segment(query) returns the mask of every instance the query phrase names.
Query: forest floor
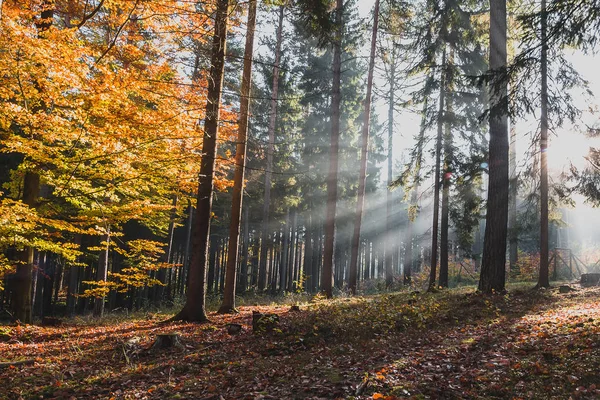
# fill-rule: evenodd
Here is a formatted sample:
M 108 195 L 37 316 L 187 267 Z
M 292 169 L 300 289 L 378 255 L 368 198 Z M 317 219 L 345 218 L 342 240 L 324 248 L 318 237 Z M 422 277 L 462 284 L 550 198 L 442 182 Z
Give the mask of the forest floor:
M 360 298 L 343 298 L 332 301 L 318 299 L 294 312 L 287 306 L 245 306 L 234 316 L 209 315 L 211 322 L 203 324 L 173 323 L 161 325 L 165 314 L 148 314 L 145 318 L 115 321 L 109 318 L 99 323 L 72 319 L 57 327 L 21 326 L 0 326 L 0 362 L 30 360 L 31 364 L 8 366 L 0 369 L 0 398 L 113 399 L 413 399 L 583 399 L 600 398 L 600 288 L 582 289 L 562 295 L 557 289 L 541 291 L 514 289 L 507 294 L 488 297 L 473 293 L 473 288 L 441 291 L 433 294 L 404 292 Z M 274 323 L 270 332 L 252 333 L 252 310 L 278 315 L 279 321 Z M 164 350 L 150 350 L 156 333 L 178 332 L 182 345 Z M 229 323 L 242 324 L 242 333 L 229 335 L 226 328 Z

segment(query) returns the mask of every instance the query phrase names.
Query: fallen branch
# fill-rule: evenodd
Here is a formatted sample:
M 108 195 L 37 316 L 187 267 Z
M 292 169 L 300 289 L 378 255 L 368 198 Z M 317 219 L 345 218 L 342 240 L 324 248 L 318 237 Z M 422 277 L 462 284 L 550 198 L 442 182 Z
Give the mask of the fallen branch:
M 12 367 L 10 366 L 29 365 L 34 364 L 35 360 L 33 359 L 28 359 L 24 360 L 7 362 L 0 362 L 0 369 L 7 368 Z

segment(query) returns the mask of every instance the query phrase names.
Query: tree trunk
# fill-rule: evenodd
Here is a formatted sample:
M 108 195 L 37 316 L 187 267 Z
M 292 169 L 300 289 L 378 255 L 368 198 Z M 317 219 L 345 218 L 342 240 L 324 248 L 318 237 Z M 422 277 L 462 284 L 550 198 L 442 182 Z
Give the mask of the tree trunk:
M 212 208 L 214 171 L 217 152 L 217 146 L 221 96 L 223 82 L 228 16 L 229 0 L 218 0 L 215 21 L 214 33 L 211 54 L 211 67 L 208 82 L 206 113 L 204 125 L 202 156 L 198 191 L 197 196 L 197 216 L 192 238 L 193 250 L 190 265 L 188 291 L 185 305 L 181 311 L 171 319 L 176 320 L 199 322 L 207 321 L 205 307 L 206 285 L 206 269 L 209 244 L 210 223 Z
M 177 205 L 178 199 L 177 195 L 173 195 L 172 204 L 172 209 L 170 214 L 168 230 L 167 243 L 167 250 L 162 258 L 165 263 L 170 263 L 173 244 L 173 238 L 175 221 L 177 209 Z M 170 270 L 167 268 L 160 268 L 157 272 L 157 278 L 161 283 L 163 285 L 157 285 L 155 290 L 154 301 L 155 305 L 160 305 L 164 298 L 165 293 L 165 289 L 167 282 L 167 272 Z
M 110 245 L 110 227 L 111 226 L 107 225 L 106 230 L 104 237 L 102 241 L 105 242 L 105 248 L 101 252 L 99 258 L 97 274 L 97 281 L 105 283 L 107 281 L 108 271 L 109 258 L 108 257 Z M 102 318 L 104 313 L 105 296 L 95 298 L 94 305 L 94 317 Z
M 343 23 L 342 19 L 343 9 L 343 0 L 336 0 L 335 21 L 335 29 L 333 43 L 333 62 L 332 64 L 333 72 L 331 110 L 331 135 L 329 157 L 329 168 L 327 180 L 327 198 L 325 227 L 324 259 L 321 274 L 321 289 L 327 298 L 333 297 L 333 262 L 335 237 L 338 167 L 338 154 L 340 130 L 341 82 L 341 50 L 343 30 Z
M 292 210 L 291 225 L 291 233 L 289 249 L 288 268 L 287 291 L 293 291 L 293 282 L 297 281 L 296 268 L 295 268 L 297 252 L 297 240 L 296 236 L 297 224 L 297 215 L 296 210 Z
M 246 147 L 249 115 L 252 63 L 257 4 L 256 0 L 249 0 L 249 7 L 246 39 L 241 92 L 240 115 L 236 148 L 234 180 L 231 217 L 229 233 L 229 251 L 226 269 L 226 278 L 223 302 L 218 313 L 229 313 L 236 312 L 235 303 L 236 270 L 238 262 L 241 213 L 243 205 L 243 192 L 246 155 Z
M 409 217 L 407 233 L 407 246 L 404 257 L 404 263 L 403 280 L 405 285 L 410 285 L 412 280 L 413 256 L 413 233 L 414 221 L 417 217 L 418 197 L 418 192 L 420 183 L 421 175 L 423 144 L 424 144 L 427 118 L 428 101 L 426 97 L 423 106 L 419 135 L 417 138 L 417 157 L 415 161 L 414 172 L 413 185 L 409 207 Z
M 242 258 L 240 266 L 240 275 L 239 279 L 238 292 L 243 293 L 247 291 L 248 285 L 248 263 L 249 259 L 248 257 L 250 237 L 249 234 L 249 208 L 247 204 L 243 209 L 244 217 L 243 215 L 244 229 L 244 236 L 242 250 Z
M 190 266 L 190 261 L 191 241 L 193 221 L 194 211 L 191 200 L 188 198 L 188 215 L 186 229 L 186 238 L 184 254 L 184 259 L 179 280 L 179 294 L 183 295 L 187 286 Z
M 539 278 L 537 286 L 547 288 L 550 286 L 549 279 L 549 243 L 548 220 L 549 207 L 548 200 L 548 164 L 547 160 L 548 136 L 548 112 L 547 53 L 548 49 L 547 40 L 547 23 L 546 0 L 542 0 L 541 5 L 541 40 L 542 44 L 541 53 L 541 118 L 540 147 L 541 174 L 540 179 L 540 204 L 541 208 L 540 219 L 540 261 Z
M 445 49 L 442 56 L 442 69 L 440 73 L 440 92 L 438 116 L 437 127 L 436 152 L 435 165 L 434 190 L 433 216 L 432 231 L 431 260 L 431 265 L 429 281 L 429 291 L 435 287 L 437 263 L 438 259 L 438 231 L 439 217 L 440 195 L 440 185 L 441 183 L 440 170 L 441 155 L 442 149 L 443 127 L 445 104 L 446 56 Z
M 517 195 L 518 183 L 516 171 L 516 127 L 514 121 L 511 120 L 509 155 L 509 169 L 510 173 L 509 192 L 509 219 L 508 224 L 509 246 L 509 264 L 511 273 L 516 274 L 518 273 L 518 239 L 517 216 Z
M 444 146 L 444 175 L 442 178 L 443 183 L 442 192 L 440 248 L 440 259 L 439 286 L 447 288 L 449 283 L 448 279 L 449 269 L 449 197 L 450 179 L 452 175 L 451 167 L 452 163 L 452 132 L 450 119 L 453 113 L 451 96 L 448 96 L 446 103 L 445 123 Z M 452 88 L 451 88 L 448 75 L 445 81 L 446 87 L 446 97 Z M 453 50 L 451 50 L 447 62 L 447 68 L 453 64 Z
M 279 279 L 279 291 L 283 294 L 286 290 L 286 288 L 289 271 L 288 257 L 289 253 L 290 218 L 288 209 L 286 213 L 286 217 L 285 224 L 282 228 L 282 243 L 281 245 L 279 269 L 280 270 Z
M 482 264 L 479 285 L 479 290 L 485 293 L 503 292 L 505 288 L 505 273 L 508 209 L 508 186 L 509 182 L 508 169 L 508 130 L 507 121 L 508 107 L 506 82 L 502 82 L 497 76 L 492 80 L 491 91 L 491 109 L 489 121 L 490 126 L 488 195 Z M 501 75 L 506 72 L 507 58 L 506 40 L 507 32 L 506 7 L 506 0 L 491 0 L 490 7 L 490 69 L 497 74 Z
M 307 293 L 314 293 L 315 272 L 313 269 L 313 254 L 312 221 L 312 217 L 309 210 L 308 218 L 305 218 L 306 223 L 305 230 L 305 236 L 304 243 L 305 241 L 304 252 L 304 270 L 306 275 L 306 279 L 305 283 Z
M 352 294 L 356 294 L 358 273 L 358 262 L 361 224 L 364 205 L 369 137 L 371 105 L 371 94 L 372 90 L 375 61 L 375 56 L 377 41 L 377 35 L 379 16 L 379 7 L 380 1 L 376 0 L 375 4 L 369 65 L 367 84 L 367 91 L 364 103 L 364 114 L 362 133 L 360 172 L 354 230 L 352 238 L 349 278 L 349 288 Z M 387 276 L 388 271 L 386 268 L 386 282 L 389 286 L 392 282 L 392 274 Z M 390 219 L 390 195 L 388 189 L 388 222 Z M 391 143 L 393 124 L 390 124 L 389 141 L 390 139 L 389 149 L 391 149 Z M 392 110 L 391 114 L 393 115 L 393 91 L 390 92 L 391 96 Z M 391 173 L 388 167 L 388 185 L 391 181 Z M 388 162 L 391 166 L 391 150 L 388 154 L 389 161 Z M 392 87 L 394 83 L 389 83 Z
M 270 231 L 270 202 L 271 182 L 275 136 L 275 131 L 277 116 L 277 108 L 279 81 L 279 66 L 280 62 L 283 33 L 284 12 L 285 6 L 281 4 L 279 12 L 279 20 L 277 32 L 277 40 L 275 54 L 275 60 L 273 70 L 272 93 L 271 97 L 269 127 L 269 140 L 266 153 L 267 159 L 267 164 L 265 174 L 265 186 L 263 208 L 263 221 L 259 272 L 258 289 L 263 291 L 266 287 L 266 281 L 267 273 L 266 269 L 267 253 L 267 243 L 270 243 L 268 239 Z

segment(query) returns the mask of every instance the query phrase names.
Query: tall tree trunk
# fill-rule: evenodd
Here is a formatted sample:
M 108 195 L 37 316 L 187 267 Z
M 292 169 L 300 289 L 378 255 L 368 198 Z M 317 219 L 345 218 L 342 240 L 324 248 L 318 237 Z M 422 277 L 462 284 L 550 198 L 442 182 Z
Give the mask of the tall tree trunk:
M 292 210 L 291 225 L 291 233 L 289 249 L 288 268 L 287 291 L 293 291 L 293 283 L 296 279 L 297 282 L 296 270 L 295 266 L 296 260 L 297 238 L 296 240 L 297 220 L 297 214 L 296 209 Z
M 12 306 L 14 319 L 27 324 L 32 323 L 32 287 L 34 256 L 34 248 L 29 246 L 19 252 L 19 259 L 20 263 L 17 264 L 14 278 Z M 31 208 L 36 208 L 40 185 L 40 176 L 35 172 L 25 171 L 22 201 Z
M 178 199 L 177 195 L 173 195 L 172 203 L 172 207 L 169 219 L 168 233 L 167 238 L 167 250 L 162 258 L 165 263 L 169 264 L 171 261 L 171 255 L 173 248 L 173 239 L 175 223 L 175 220 L 177 216 L 177 205 Z M 162 283 L 156 287 L 155 293 L 154 304 L 160 305 L 164 299 L 165 295 L 165 288 L 167 284 L 167 273 L 170 272 L 171 268 L 160 268 L 157 272 L 157 279 Z M 170 285 L 169 287 L 169 294 L 170 292 Z
M 279 81 L 279 66 L 280 62 L 283 33 L 284 12 L 285 8 L 282 4 L 279 10 L 279 19 L 277 33 L 277 38 L 273 71 L 272 92 L 271 97 L 269 127 L 269 141 L 267 145 L 267 164 L 265 174 L 265 184 L 263 208 L 263 221 L 259 272 L 258 289 L 262 291 L 266 288 L 267 266 L 267 244 L 271 243 L 268 238 L 270 231 L 270 204 L 271 182 L 275 136 L 275 132 L 277 117 L 277 108 Z
M 479 285 L 479 290 L 485 293 L 502 292 L 505 288 L 505 274 L 508 212 L 508 186 L 509 182 L 508 167 L 508 152 L 509 148 L 507 118 L 508 113 L 507 86 L 502 80 L 502 75 L 506 72 L 507 60 L 507 31 L 506 0 L 490 0 L 490 68 L 496 75 L 492 81 L 491 87 L 491 110 L 489 120 L 490 127 L 488 195 L 482 264 Z
M 441 221 L 440 248 L 440 259 L 439 286 L 447 288 L 449 283 L 448 279 L 449 269 L 449 197 L 450 179 L 452 175 L 451 167 L 452 161 L 452 135 L 450 118 L 452 118 L 453 112 L 451 96 L 448 95 L 452 89 L 449 76 L 446 77 L 446 102 L 444 142 L 444 176 L 442 177 L 443 185 L 442 190 Z M 451 49 L 448 57 L 446 69 L 453 64 L 453 50 Z
M 248 265 L 249 257 L 248 257 L 250 237 L 249 232 L 249 208 L 247 204 L 243 209 L 244 217 L 243 215 L 244 229 L 244 237 L 242 249 L 242 258 L 240 268 L 240 273 L 238 291 L 242 293 L 246 292 L 248 285 Z
M 338 156 L 340 129 L 341 83 L 341 57 L 343 29 L 343 25 L 342 16 L 344 7 L 343 0 L 336 0 L 335 21 L 335 29 L 333 43 L 333 61 L 332 65 L 333 71 L 331 108 L 331 132 L 329 158 L 329 168 L 327 180 L 327 198 L 325 228 L 324 256 L 321 274 L 321 289 L 327 298 L 333 297 L 333 266 L 335 235 L 338 165 Z
M 18 258 L 20 262 L 17 264 L 14 278 L 12 306 L 14 319 L 27 324 L 32 323 L 32 289 L 34 254 L 34 248 L 29 246 L 19 252 Z M 37 208 L 37 201 L 40 189 L 40 177 L 38 173 L 31 170 L 27 170 L 24 177 L 22 202 L 31 208 Z M 52 26 L 55 9 L 55 5 L 53 1 L 49 0 L 42 1 L 42 10 L 40 15 L 40 19 L 35 23 L 38 31 L 38 38 L 43 38 L 45 32 Z M 39 111 L 43 110 L 45 106 L 43 103 L 35 108 Z M 35 85 L 39 91 L 44 90 L 36 83 Z
M 192 236 L 193 250 L 190 265 L 188 291 L 185 305 L 181 311 L 171 319 L 175 320 L 202 322 L 207 320 L 205 308 L 206 284 L 206 271 L 209 243 L 210 223 L 212 208 L 214 171 L 217 152 L 218 129 L 219 125 L 221 96 L 223 82 L 228 16 L 229 0 L 218 0 L 215 20 L 214 33 L 211 54 L 211 67 L 208 82 L 206 113 L 204 125 L 202 156 L 197 197 L 197 216 Z
M 110 240 L 110 227 L 111 226 L 107 225 L 105 234 L 103 238 L 103 242 L 105 242 L 105 248 L 101 252 L 99 258 L 97 273 L 97 281 L 105 283 L 107 280 L 108 272 Z M 103 317 L 105 305 L 105 296 L 100 297 L 96 297 L 94 303 L 94 317 L 100 318 Z
M 79 283 L 79 279 L 80 271 L 81 267 L 73 265 L 69 269 L 68 279 L 67 298 L 67 315 L 71 317 L 75 315 L 76 306 Z M 74 240 L 75 244 L 81 248 L 82 244 L 82 234 L 76 234 Z M 80 262 L 82 260 L 77 260 Z
M 249 0 L 249 7 L 242 79 L 240 111 L 235 161 L 234 184 L 233 189 L 231 219 L 229 233 L 229 251 L 226 270 L 226 279 L 224 291 L 223 303 L 219 309 L 219 313 L 228 313 L 237 312 L 235 305 L 236 267 L 238 263 L 241 214 L 243 203 L 243 191 L 246 156 L 246 147 L 249 115 L 252 63 L 257 2 L 256 0 Z
M 541 53 L 541 121 L 540 144 L 540 159 L 541 163 L 540 178 L 540 203 L 541 208 L 540 219 L 540 261 L 539 278 L 537 286 L 547 288 L 550 286 L 549 279 L 549 243 L 548 220 L 549 207 L 548 200 L 548 164 L 547 159 L 548 137 L 548 110 L 547 53 L 548 49 L 547 38 L 547 23 L 546 0 L 542 0 L 541 5 L 541 40 L 542 44 Z
M 354 230 L 352 238 L 349 278 L 349 288 L 352 294 L 356 294 L 357 286 L 358 264 L 358 260 L 360 245 L 360 234 L 366 184 L 367 163 L 369 139 L 371 104 L 371 98 L 375 61 L 375 57 L 379 16 L 379 9 L 380 1 L 376 0 L 375 4 L 369 65 L 367 84 L 367 90 L 364 105 L 364 114 L 362 133 L 360 172 Z M 388 269 L 386 267 L 386 282 L 389 286 L 392 282 L 392 274 L 387 275 Z M 388 189 L 388 222 L 390 218 L 390 197 Z M 391 140 L 393 126 L 391 124 L 390 129 L 389 140 Z M 391 91 L 392 98 L 389 100 L 393 104 L 393 91 Z M 391 183 L 391 176 L 388 176 L 388 183 Z M 389 163 L 391 163 L 391 156 L 388 152 L 390 159 Z M 391 141 L 388 147 L 391 148 Z M 389 83 L 392 87 L 394 83 Z M 392 104 L 392 115 L 393 113 L 393 106 Z
M 279 289 L 281 293 L 284 293 L 286 290 L 287 281 L 289 272 L 289 263 L 288 265 L 289 257 L 289 247 L 290 225 L 290 220 L 289 209 L 286 213 L 286 217 L 285 224 L 282 228 L 282 243 L 279 268 L 280 268 L 279 281 Z
M 428 103 L 426 97 L 423 106 L 420 129 L 417 139 L 417 154 L 414 167 L 415 168 L 413 185 L 409 207 L 409 217 L 407 233 L 407 247 L 405 253 L 403 279 L 405 285 L 409 285 L 412 281 L 413 253 L 413 235 L 414 221 L 417 216 L 418 196 L 421 174 L 423 145 L 424 145 L 426 127 Z
M 440 183 L 441 185 L 440 169 L 442 146 L 444 113 L 445 109 L 445 104 L 446 74 L 446 51 L 444 50 L 442 57 L 442 69 L 440 73 L 440 92 L 438 116 L 437 127 L 436 150 L 435 166 L 434 189 L 433 217 L 432 230 L 431 261 L 431 265 L 429 281 L 429 290 L 432 290 L 435 286 L 438 255 L 438 231 L 439 217 L 440 195 Z
M 305 230 L 305 236 L 304 240 L 305 244 L 304 249 L 304 264 L 303 268 L 306 275 L 306 279 L 305 283 L 307 293 L 313 293 L 314 291 L 316 278 L 314 269 L 313 268 L 313 240 L 312 236 L 313 230 L 312 221 L 312 217 L 309 209 L 308 215 L 305 219 L 306 223 Z
M 194 212 L 194 208 L 190 199 L 188 199 L 188 215 L 186 229 L 186 237 L 184 255 L 184 259 L 179 280 L 179 294 L 183 295 L 188 282 L 189 271 L 190 267 L 190 252 L 192 232 L 193 220 Z
M 517 195 L 518 183 L 516 171 L 516 126 L 515 121 L 511 120 L 510 135 L 509 158 L 510 181 L 509 184 L 509 219 L 508 224 L 509 246 L 509 264 L 511 273 L 518 273 L 518 239 L 517 216 Z

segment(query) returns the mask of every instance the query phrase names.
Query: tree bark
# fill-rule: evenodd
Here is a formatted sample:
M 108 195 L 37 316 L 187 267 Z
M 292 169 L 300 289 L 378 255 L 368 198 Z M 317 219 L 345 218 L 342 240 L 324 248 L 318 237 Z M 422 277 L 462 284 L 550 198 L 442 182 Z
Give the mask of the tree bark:
M 367 90 L 364 105 L 364 113 L 362 133 L 360 172 L 354 230 L 352 238 L 349 277 L 349 288 L 352 294 L 356 294 L 357 287 L 358 263 L 361 224 L 364 205 L 364 200 L 366 185 L 367 162 L 370 124 L 371 102 L 371 98 L 375 61 L 375 57 L 379 16 L 379 9 L 380 1 L 376 0 L 374 8 L 374 15 L 371 44 L 367 84 Z M 387 276 L 388 268 L 386 268 L 386 284 L 391 284 L 392 275 Z M 390 217 L 390 196 L 388 191 L 388 225 Z M 390 127 L 389 138 L 390 142 L 389 147 L 391 149 L 391 141 L 393 126 L 391 122 Z M 388 153 L 389 165 L 391 165 L 391 151 Z M 391 181 L 391 172 L 389 172 L 388 181 L 388 185 Z M 393 104 L 393 92 L 392 90 L 390 102 Z M 393 87 L 393 81 L 389 84 Z M 393 105 L 392 106 L 392 116 L 393 114 Z
M 540 174 L 540 206 L 541 210 L 540 217 L 540 261 L 539 278 L 537 286 L 547 288 L 550 286 L 549 279 L 549 243 L 548 220 L 549 209 L 548 198 L 548 164 L 547 160 L 548 136 L 548 110 L 547 53 L 548 49 L 547 40 L 547 23 L 546 0 L 542 0 L 541 5 L 541 40 L 542 44 L 541 53 L 541 112 L 540 155 L 541 167 Z
M 321 275 L 321 290 L 327 298 L 333 297 L 333 265 L 335 236 L 337 192 L 338 162 L 339 138 L 340 134 L 341 78 L 341 53 L 343 29 L 343 25 L 342 16 L 344 7 L 343 0 L 336 0 L 335 21 L 335 29 L 333 43 L 333 61 L 332 65 L 333 71 L 331 108 L 331 133 L 329 155 L 329 168 L 327 180 L 327 197 L 325 227 L 324 257 Z
M 105 247 L 100 254 L 99 258 L 97 274 L 97 282 L 106 282 L 107 280 L 108 269 L 109 259 L 108 257 L 110 245 L 110 227 L 111 226 L 107 225 L 105 234 L 103 238 L 103 242 L 106 242 Z M 102 318 L 104 314 L 105 302 L 105 296 L 100 297 L 96 297 L 94 301 L 94 317 L 98 318 Z
M 511 273 L 518 273 L 518 239 L 517 216 L 517 193 L 518 183 L 516 171 L 516 127 L 514 121 L 511 120 L 510 135 L 509 158 L 509 171 L 510 176 L 509 189 L 509 217 L 508 224 L 509 246 L 509 264 Z
M 243 205 L 243 192 L 246 157 L 246 149 L 249 113 L 252 65 L 257 2 L 256 0 L 249 0 L 249 6 L 246 39 L 241 92 L 240 115 L 236 148 L 234 182 L 232 200 L 231 219 L 229 233 L 229 251 L 226 269 L 226 278 L 223 301 L 218 313 L 229 313 L 236 312 L 235 303 L 236 270 L 238 262 L 241 213 Z
M 32 289 L 34 254 L 34 247 L 28 246 L 19 252 L 18 258 L 19 262 L 16 267 L 14 278 L 12 306 L 14 319 L 27 324 L 32 323 L 33 318 L 32 309 Z M 40 189 L 40 176 L 36 171 L 27 170 L 24 177 L 22 202 L 31 208 L 37 208 L 37 201 Z M 45 32 L 52 26 L 55 9 L 54 2 L 47 0 L 42 1 L 42 10 L 40 15 L 40 19 L 36 22 L 36 27 L 38 31 L 38 38 L 43 38 Z M 39 111 L 44 110 L 45 106 L 43 103 L 37 107 Z M 43 90 L 35 83 L 38 91 Z
M 279 20 L 277 32 L 277 38 L 273 71 L 272 91 L 270 108 L 269 131 L 269 141 L 267 145 L 267 164 L 265 174 L 265 186 L 263 208 L 263 219 L 261 248 L 259 270 L 258 289 L 262 291 L 266 288 L 267 266 L 267 254 L 268 244 L 273 243 L 269 241 L 270 228 L 270 202 L 271 182 L 275 136 L 275 130 L 277 118 L 277 108 L 279 81 L 279 66 L 280 62 L 283 33 L 284 12 L 285 6 L 281 5 L 279 11 Z
M 240 266 L 240 273 L 238 291 L 242 293 L 246 292 L 248 285 L 248 263 L 249 259 L 248 257 L 250 237 L 249 232 L 249 208 L 247 204 L 243 209 L 244 217 L 243 215 L 244 229 L 244 237 L 242 249 L 242 258 Z
M 172 203 L 172 207 L 169 219 L 168 233 L 167 238 L 167 250 L 162 257 L 163 261 L 167 264 L 171 262 L 171 256 L 173 245 L 173 238 L 175 222 L 175 219 L 177 215 L 177 205 L 178 199 L 177 195 L 173 195 Z M 160 268 L 157 272 L 157 279 L 163 284 L 156 286 L 154 301 L 155 305 L 160 305 L 164 299 L 165 295 L 165 288 L 167 284 L 167 273 L 171 270 L 168 268 Z
M 171 319 L 194 322 L 203 322 L 208 320 L 205 308 L 206 284 L 206 268 L 209 244 L 210 223 L 212 208 L 214 171 L 217 152 L 218 128 L 219 124 L 221 95 L 223 82 L 228 16 L 229 0 L 218 0 L 215 20 L 214 33 L 211 54 L 211 67 L 208 82 L 207 100 L 199 183 L 197 198 L 197 216 L 192 236 L 193 250 L 190 265 L 188 291 L 185 305 L 181 311 Z
M 442 189 L 441 222 L 440 249 L 440 259 L 439 286 L 447 288 L 449 283 L 448 279 L 449 271 L 449 199 L 450 179 L 452 175 L 451 169 L 452 159 L 452 136 L 451 123 L 449 119 L 452 115 L 452 101 L 450 96 L 446 101 L 445 123 L 444 144 L 444 176 L 442 177 L 443 185 Z M 445 82 L 446 86 L 446 97 L 451 89 L 448 76 Z M 453 61 L 453 52 L 451 49 L 448 57 L 447 64 L 451 65 Z
M 503 292 L 505 288 L 505 274 L 508 211 L 508 186 L 509 182 L 508 167 L 508 152 L 509 148 L 507 118 L 508 113 L 507 86 L 502 76 L 506 72 L 507 58 L 507 33 L 506 0 L 491 0 L 490 7 L 490 68 L 496 75 L 492 81 L 491 90 L 491 109 L 489 121 L 490 128 L 488 197 L 482 262 L 479 285 L 479 290 L 488 294 L 495 292 Z
M 440 186 L 441 182 L 440 173 L 441 154 L 442 150 L 443 125 L 445 106 L 445 82 L 446 74 L 445 70 L 446 64 L 446 51 L 444 50 L 442 57 L 442 69 L 440 75 L 440 92 L 437 129 L 435 166 L 434 189 L 433 217 L 432 230 L 431 261 L 431 265 L 429 281 L 429 290 L 432 290 L 435 286 L 438 255 L 438 231 L 439 217 L 440 195 Z

